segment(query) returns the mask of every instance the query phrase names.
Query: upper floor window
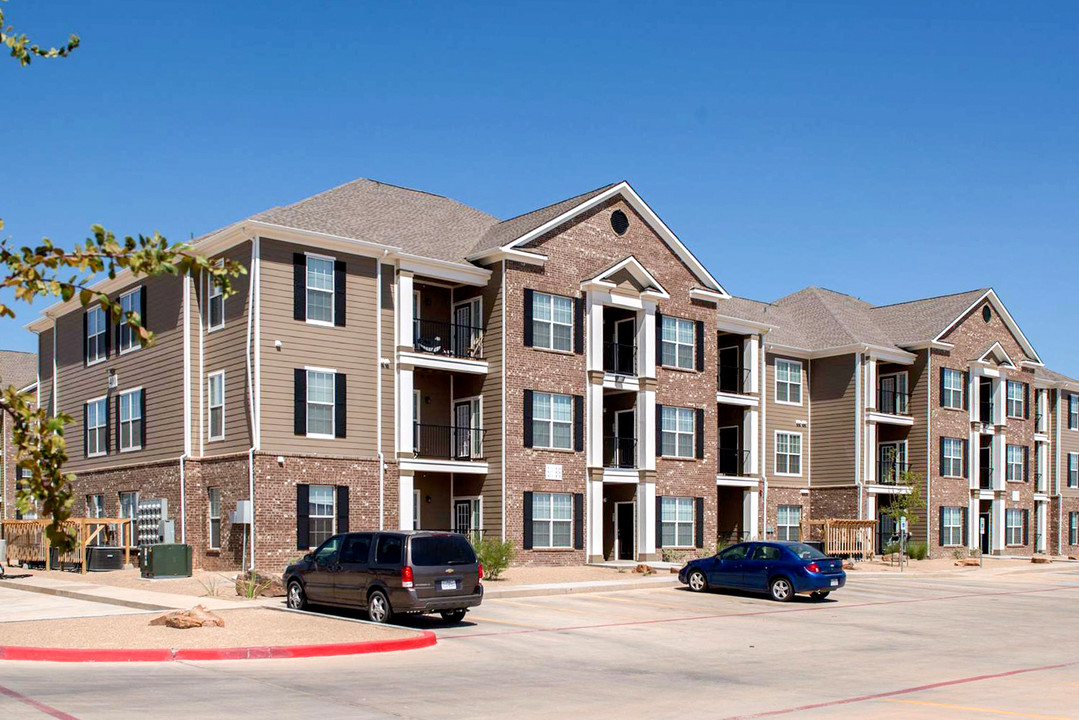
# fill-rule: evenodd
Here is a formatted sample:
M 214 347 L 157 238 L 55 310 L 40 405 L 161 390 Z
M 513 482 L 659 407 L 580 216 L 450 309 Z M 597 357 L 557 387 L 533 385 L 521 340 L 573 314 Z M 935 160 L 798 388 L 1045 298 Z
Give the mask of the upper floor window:
M 1023 418 L 1026 413 L 1026 402 L 1027 384 L 1009 380 L 1006 387 L 1007 397 L 1007 415 L 1011 418 Z
M 532 447 L 571 450 L 573 446 L 573 396 L 567 395 L 536 392 L 532 394 Z
M 306 258 L 306 321 L 317 324 L 334 325 L 334 259 L 309 254 Z
M 802 405 L 802 363 L 797 361 L 782 359 L 777 359 L 775 363 L 775 394 L 777 403 Z
M 1067 457 L 1067 487 L 1072 488 L 1079 488 L 1079 453 L 1069 453 Z
M 941 403 L 944 407 L 956 409 L 962 409 L 964 406 L 964 375 L 961 371 L 948 368 L 942 368 L 942 392 Z
M 335 398 L 335 371 L 307 370 L 306 397 L 306 434 L 310 436 L 330 438 L 334 438 Z
M 88 401 L 85 406 L 85 453 L 87 457 L 101 456 L 108 452 L 108 401 L 105 397 L 94 400 Z
M 1006 479 L 1009 481 L 1020 481 L 1025 480 L 1026 454 L 1027 451 L 1026 447 L 1012 444 L 1006 444 Z
M 777 432 L 775 436 L 775 473 L 779 475 L 800 475 L 802 454 L 801 443 L 803 437 L 799 433 Z
M 208 281 L 207 316 L 207 320 L 208 330 L 211 331 L 222 328 L 225 324 L 223 287 L 211 277 Z M 221 260 L 217 266 L 222 266 Z
M 1079 430 L 1079 395 L 1073 394 L 1069 396 L 1068 415 L 1068 428 L 1072 430 Z
M 696 345 L 695 322 L 690 320 L 664 315 L 661 318 L 661 346 L 660 350 L 661 364 L 665 366 L 691 370 L 695 368 L 695 353 Z
M 101 307 L 94 307 L 87 311 L 85 315 L 86 330 L 85 347 L 85 360 L 88 365 L 105 359 L 108 354 L 107 323 L 106 314 Z
M 962 440 L 953 438 L 942 438 L 942 451 L 941 472 L 944 477 L 963 477 L 965 464 L 964 453 L 964 444 Z
M 208 375 L 208 400 L 209 410 L 208 419 L 209 441 L 220 440 L 225 437 L 224 415 L 225 407 L 224 389 L 225 371 L 219 371 Z
M 572 298 L 535 292 L 532 295 L 532 338 L 534 347 L 563 351 L 572 351 L 574 303 Z
M 690 408 L 663 406 L 661 413 L 661 443 L 660 454 L 669 457 L 693 458 L 695 453 L 695 411 Z
M 137 334 L 127 323 L 128 313 L 139 313 L 143 327 L 146 327 L 146 319 L 144 309 L 145 304 L 144 299 L 145 288 L 140 287 L 121 295 L 120 302 L 122 313 L 119 328 L 118 351 L 122 353 L 138 349 L 140 344 Z
M 144 392 L 141 388 L 124 392 L 119 395 L 119 448 L 121 452 L 141 449 L 143 445 L 144 431 Z

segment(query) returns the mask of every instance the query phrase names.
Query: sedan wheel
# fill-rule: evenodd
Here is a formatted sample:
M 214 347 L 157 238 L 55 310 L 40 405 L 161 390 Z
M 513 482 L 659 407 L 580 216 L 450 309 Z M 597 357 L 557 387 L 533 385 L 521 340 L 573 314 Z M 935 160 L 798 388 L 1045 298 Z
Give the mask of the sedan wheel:
M 386 623 L 392 615 L 391 607 L 387 598 L 381 590 L 375 590 L 369 598 L 367 612 L 371 621 L 377 623 Z
M 704 574 L 698 570 L 694 570 L 689 575 L 687 579 L 688 585 L 691 590 L 695 592 L 701 592 L 707 589 L 707 583 Z
M 304 591 L 299 581 L 294 580 L 288 585 L 287 601 L 287 605 L 290 609 L 301 610 L 305 608 L 307 603 Z
M 770 594 L 773 599 L 780 602 L 786 602 L 791 600 L 794 595 L 794 591 L 790 581 L 785 578 L 781 577 L 773 580 L 770 585 Z

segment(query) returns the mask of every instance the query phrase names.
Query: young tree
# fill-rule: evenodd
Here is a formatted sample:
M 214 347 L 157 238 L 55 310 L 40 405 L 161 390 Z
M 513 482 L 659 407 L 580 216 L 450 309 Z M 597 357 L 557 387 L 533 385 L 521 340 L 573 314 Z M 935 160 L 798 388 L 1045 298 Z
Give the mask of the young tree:
M 0 237 L 0 287 L 12 289 L 16 300 L 28 303 L 45 296 L 67 301 L 76 297 L 84 307 L 96 302 L 115 323 L 126 323 L 144 346 L 152 344 L 155 336 L 143 326 L 138 312 L 124 313 L 119 303 L 90 287 L 103 275 L 112 279 L 125 269 L 135 277 L 166 275 L 182 276 L 203 272 L 228 295 L 232 293 L 230 279 L 247 271 L 232 260 L 218 265 L 182 243 L 171 244 L 158 233 L 120 239 L 100 225 L 91 226 L 92 237 L 66 251 L 45 237 L 35 246 L 20 246 Z M 74 547 L 74 539 L 64 531 L 62 523 L 71 516 L 72 493 L 70 486 L 73 476 L 62 471 L 67 458 L 64 439 L 64 426 L 73 420 L 63 412 L 49 415 L 48 409 L 36 407 L 32 398 L 10 385 L 0 388 L 0 410 L 10 416 L 18 466 L 30 474 L 21 490 L 16 503 L 25 509 L 34 502 L 51 522 L 45 529 L 51 543 L 63 552 Z M 71 35 L 66 46 L 44 50 L 6 25 L 0 8 L 0 41 L 11 49 L 11 55 L 24 68 L 35 58 L 67 57 L 80 43 L 78 35 Z M 0 302 L 0 317 L 16 317 L 13 308 Z
M 906 540 L 907 530 L 921 519 L 919 515 L 926 507 L 923 478 L 920 474 L 908 470 L 901 473 L 896 479 L 896 488 L 901 491 L 892 495 L 891 503 L 883 507 L 882 512 L 894 520 L 900 540 L 900 565 L 902 569 L 906 548 Z M 909 491 L 902 491 L 905 487 Z

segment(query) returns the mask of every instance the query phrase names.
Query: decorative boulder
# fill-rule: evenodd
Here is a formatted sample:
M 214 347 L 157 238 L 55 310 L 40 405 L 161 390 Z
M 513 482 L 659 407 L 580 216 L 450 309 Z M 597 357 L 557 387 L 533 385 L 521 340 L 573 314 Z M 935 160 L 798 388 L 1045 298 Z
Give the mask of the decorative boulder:
M 1043 555 L 1036 555 L 1032 557 L 1032 563 L 1041 564 L 1051 563 L 1053 561 L 1050 557 Z
M 263 574 L 255 570 L 250 570 L 237 576 L 235 583 L 236 595 L 247 598 L 249 585 L 254 582 L 255 597 L 284 597 L 287 593 L 281 576 Z
M 642 574 L 647 576 L 655 573 L 655 570 L 651 567 L 645 564 L 638 564 L 635 568 L 633 572 Z
M 150 621 L 149 625 L 164 626 L 177 629 L 188 629 L 198 627 L 224 627 L 225 623 L 224 619 L 219 615 L 210 611 L 200 604 L 189 610 L 180 610 L 169 612 Z

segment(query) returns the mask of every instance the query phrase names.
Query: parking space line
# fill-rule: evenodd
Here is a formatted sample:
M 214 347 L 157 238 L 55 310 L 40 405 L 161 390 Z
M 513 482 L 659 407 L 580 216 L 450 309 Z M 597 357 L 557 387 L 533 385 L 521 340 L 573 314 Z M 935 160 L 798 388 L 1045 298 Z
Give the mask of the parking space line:
M 491 623 L 512 626 L 535 629 L 540 630 L 545 629 L 545 626 L 536 625 L 511 621 L 488 618 L 484 617 L 485 618 L 476 618 L 474 622 L 478 624 L 483 623 Z
M 0 686 L 0 695 L 2 695 L 23 703 L 43 713 L 59 720 L 79 720 L 74 716 L 52 707 L 46 704 L 23 695 L 4 686 Z
M 613 601 L 632 604 L 682 610 L 693 610 L 704 611 L 704 608 L 673 604 L 626 598 L 609 595 L 605 596 L 582 596 L 578 599 L 597 601 Z
M 609 618 L 611 614 L 604 614 L 583 610 L 538 604 L 505 599 L 498 602 L 500 602 L 518 606 L 544 610 L 556 613 L 568 612 L 568 613 L 588 615 L 596 617 Z
M 990 714 L 1013 717 L 1030 718 L 1034 720 L 1077 720 L 1074 717 L 1021 712 L 979 707 L 958 705 L 935 702 L 896 698 L 883 698 L 883 702 L 901 703 L 905 704 L 932 707 L 976 713 Z

